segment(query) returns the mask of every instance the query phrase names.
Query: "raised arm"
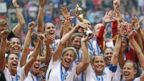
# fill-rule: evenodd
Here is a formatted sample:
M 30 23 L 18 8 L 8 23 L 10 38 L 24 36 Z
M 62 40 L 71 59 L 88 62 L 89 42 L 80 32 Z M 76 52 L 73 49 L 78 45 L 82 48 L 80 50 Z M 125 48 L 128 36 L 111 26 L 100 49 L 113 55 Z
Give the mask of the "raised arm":
M 39 5 L 38 18 L 38 32 L 43 32 L 44 30 L 44 20 L 43 22 L 44 14 L 44 8 L 46 1 L 47 0 L 39 0 Z
M 140 64 L 142 68 L 142 70 L 144 70 L 144 53 L 143 53 L 141 48 L 135 40 L 133 36 L 134 36 L 133 32 L 134 33 L 133 31 L 130 38 L 130 42 L 137 53 L 136 53 L 139 60 Z M 142 73 L 140 77 L 140 81 L 144 81 L 144 73 Z M 143 72 L 144 71 L 142 71 L 142 72 Z
M 64 35 L 61 39 L 57 49 L 54 55 L 53 56 L 53 61 L 55 61 L 59 59 L 61 57 L 62 51 L 64 47 L 64 45 L 66 42 L 70 37 L 70 35 L 71 37 L 73 33 L 80 27 L 81 27 L 83 26 L 79 24 L 77 25 L 72 29 L 70 30 L 72 31 L 70 31 Z
M 22 57 L 20 61 L 20 67 L 24 66 L 26 63 L 26 61 L 28 53 L 29 46 L 31 42 L 31 37 L 35 24 L 36 23 L 32 22 L 29 24 L 29 28 L 27 34 L 25 38 L 24 44 L 22 52 Z
M 45 37 L 44 41 L 46 48 L 45 52 L 46 50 L 45 55 L 43 59 L 43 63 L 44 62 L 48 65 L 53 54 L 52 50 L 53 52 L 53 50 L 51 46 L 49 45 L 52 45 L 54 38 L 53 36 L 49 35 L 46 37 Z
M 8 33 L 8 32 L 9 31 L 5 30 L 1 32 L 1 38 L 0 51 L 0 70 L 3 71 L 5 67 L 6 61 L 5 56 L 6 50 L 6 48 L 7 44 L 6 46 L 7 42 L 6 44 Z
M 132 22 L 131 20 L 133 28 L 138 32 L 135 37 L 135 38 L 137 42 L 141 48 L 141 49 L 144 49 L 143 44 L 143 35 L 142 37 L 143 32 L 141 32 L 141 28 L 140 25 L 141 21 L 135 16 L 132 17 Z M 143 50 L 142 51 L 144 52 Z
M 18 19 L 18 23 L 12 30 L 15 36 L 20 37 L 21 37 L 21 33 L 25 24 L 25 21 L 19 6 L 17 2 L 17 0 L 13 0 L 12 2 L 14 7 L 16 8 L 16 15 Z
M 111 64 L 114 66 L 117 66 L 119 53 L 120 51 L 121 43 L 121 39 L 120 35 L 118 35 L 116 41 L 115 47 L 114 48 L 113 55 L 111 60 Z
M 90 62 L 90 58 L 89 57 L 87 43 L 88 45 L 88 36 L 84 37 L 86 38 L 82 38 L 81 42 L 83 54 L 82 57 L 82 61 L 77 65 L 76 72 L 78 75 L 82 72 L 85 71 L 85 70 L 88 66 Z
M 130 32 L 133 33 L 130 35 L 132 35 L 129 39 L 129 40 L 131 44 L 135 50 L 140 63 L 142 68 L 144 69 L 144 56 L 143 52 L 141 48 L 138 44 L 134 38 L 135 37 L 133 37 L 135 32 L 134 31 Z
M 38 55 L 40 51 L 41 46 L 43 41 L 42 42 L 43 38 L 42 36 L 39 36 L 38 41 L 35 48 L 34 49 L 34 50 L 30 56 L 29 60 L 28 61 L 24 66 L 24 71 L 26 76 L 27 75 L 31 68 L 34 62 L 37 58 Z

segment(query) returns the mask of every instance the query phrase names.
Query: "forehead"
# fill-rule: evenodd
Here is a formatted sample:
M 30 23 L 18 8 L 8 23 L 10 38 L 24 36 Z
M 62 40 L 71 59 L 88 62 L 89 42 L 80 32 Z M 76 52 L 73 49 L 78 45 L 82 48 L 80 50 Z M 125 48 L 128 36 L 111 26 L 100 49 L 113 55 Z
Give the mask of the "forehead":
M 54 24 L 50 23 L 46 23 L 45 26 L 46 27 L 55 27 Z
M 106 47 L 105 52 L 112 52 L 112 49 L 111 48 L 107 48 Z
M 9 60 L 11 58 L 18 58 L 18 56 L 14 54 L 10 54 L 9 56 Z
M 126 62 L 124 65 L 124 67 L 133 67 L 133 63 L 131 62 Z
M 95 56 L 94 61 L 103 60 L 104 62 L 104 60 L 103 56 Z
M 69 49 L 69 50 L 66 51 L 65 54 L 74 54 L 74 52 L 73 51 Z
M 20 42 L 20 39 L 14 37 L 13 39 L 12 37 L 10 41 L 13 42 Z
M 81 40 L 81 37 L 79 36 L 75 36 L 73 40 Z

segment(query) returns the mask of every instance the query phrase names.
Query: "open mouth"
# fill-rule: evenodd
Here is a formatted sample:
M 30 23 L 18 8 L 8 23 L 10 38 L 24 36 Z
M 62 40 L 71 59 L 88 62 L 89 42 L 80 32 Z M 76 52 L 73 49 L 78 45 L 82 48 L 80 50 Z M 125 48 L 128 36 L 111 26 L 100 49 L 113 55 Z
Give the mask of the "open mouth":
M 18 52 L 20 48 L 19 46 L 13 46 L 13 50 Z
M 53 31 L 52 29 L 49 33 L 50 35 L 54 35 L 55 33 L 54 29 Z
M 129 72 L 124 72 L 124 77 L 127 77 L 131 74 Z
M 101 65 L 97 65 L 96 68 L 98 69 L 102 69 L 104 67 Z
M 19 66 L 18 65 L 18 63 L 19 62 L 16 61 L 12 62 L 12 66 L 15 67 Z
M 71 60 L 67 59 L 65 59 L 65 64 L 68 65 L 71 63 Z
M 41 67 L 37 64 L 35 65 L 34 66 L 35 69 L 39 69 Z

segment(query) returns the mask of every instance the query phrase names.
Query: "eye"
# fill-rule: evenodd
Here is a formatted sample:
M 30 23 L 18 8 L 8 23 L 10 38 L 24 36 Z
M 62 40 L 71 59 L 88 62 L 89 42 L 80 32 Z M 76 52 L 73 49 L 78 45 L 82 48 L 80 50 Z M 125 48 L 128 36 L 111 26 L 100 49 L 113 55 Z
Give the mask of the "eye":
M 100 61 L 100 63 L 104 63 L 104 61 Z

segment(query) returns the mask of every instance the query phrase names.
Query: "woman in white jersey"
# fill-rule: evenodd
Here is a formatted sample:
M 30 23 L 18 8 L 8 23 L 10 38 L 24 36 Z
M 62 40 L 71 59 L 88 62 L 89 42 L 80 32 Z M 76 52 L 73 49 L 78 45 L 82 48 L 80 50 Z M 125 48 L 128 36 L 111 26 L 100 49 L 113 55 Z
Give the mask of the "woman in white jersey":
M 84 38 L 81 43 L 82 43 L 82 48 L 84 53 L 82 59 L 82 60 L 77 66 L 74 61 L 76 57 L 77 53 L 76 55 L 76 50 L 72 47 L 67 47 L 64 49 L 63 50 L 63 46 L 67 39 L 69 39 L 72 34 L 80 27 L 80 23 L 79 25 L 75 26 L 73 29 L 63 36 L 61 40 L 60 41 L 58 48 L 56 52 L 52 57 L 51 61 L 50 61 L 48 69 L 46 75 L 46 81 L 73 81 L 73 80 L 75 76 L 80 74 L 81 72 L 85 70 L 88 65 L 90 60 L 89 60 L 88 56 L 87 51 L 86 43 L 88 39 L 88 37 Z M 82 28 L 82 25 L 81 26 Z
M 86 74 L 86 81 L 112 81 L 113 77 L 112 79 L 113 75 L 113 72 L 116 72 L 116 67 L 111 64 L 106 68 L 106 64 L 103 56 L 101 55 L 102 56 L 98 55 L 100 56 L 95 56 L 93 59 L 91 64 L 89 64 L 89 65 L 86 71 L 85 70 Z M 120 51 L 119 50 L 120 46 L 118 41 L 116 41 L 115 47 L 113 52 L 115 53 Z
M 136 68 L 138 68 L 137 64 L 129 60 L 125 62 L 125 63 L 120 73 L 121 75 L 120 79 L 121 77 L 120 81 L 144 81 L 144 71 L 143 73 L 144 65 L 144 56 L 141 48 L 136 41 L 135 42 L 134 36 L 131 36 L 129 39 L 130 43 L 133 47 L 137 53 L 136 53 L 140 63 L 142 71 L 142 74 L 138 77 L 136 77 L 137 72 L 138 74 L 138 69 Z M 116 66 L 118 61 L 118 55 L 119 57 L 118 53 L 114 53 L 114 55 L 113 55 L 111 63 L 114 65 L 112 66 Z M 121 43 L 121 38 L 120 41 Z

